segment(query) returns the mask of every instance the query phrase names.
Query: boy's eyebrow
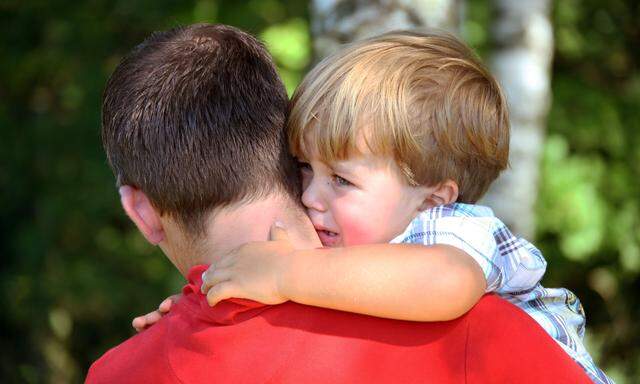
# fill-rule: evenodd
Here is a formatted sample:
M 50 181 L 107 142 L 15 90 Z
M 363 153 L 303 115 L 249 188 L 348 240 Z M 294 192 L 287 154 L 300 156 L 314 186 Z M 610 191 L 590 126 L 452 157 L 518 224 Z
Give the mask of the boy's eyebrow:
M 347 173 L 351 175 L 357 175 L 353 170 L 353 166 L 344 165 L 345 161 L 335 161 L 330 164 L 329 163 L 330 167 L 342 173 Z

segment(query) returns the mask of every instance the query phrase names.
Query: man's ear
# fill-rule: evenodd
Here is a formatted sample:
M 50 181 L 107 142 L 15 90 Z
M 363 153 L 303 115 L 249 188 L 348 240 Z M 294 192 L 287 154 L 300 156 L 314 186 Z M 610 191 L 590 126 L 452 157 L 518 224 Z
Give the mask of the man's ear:
M 459 191 L 457 183 L 451 179 L 447 179 L 433 187 L 430 187 L 426 197 L 419 209 L 424 210 L 440 205 L 444 205 L 453 203 L 457 200 Z
M 119 191 L 121 198 L 121 203 L 126 213 L 144 236 L 150 243 L 156 245 L 164 240 L 164 232 L 160 216 L 151 203 L 147 196 L 140 190 L 130 186 L 126 185 L 120 187 Z

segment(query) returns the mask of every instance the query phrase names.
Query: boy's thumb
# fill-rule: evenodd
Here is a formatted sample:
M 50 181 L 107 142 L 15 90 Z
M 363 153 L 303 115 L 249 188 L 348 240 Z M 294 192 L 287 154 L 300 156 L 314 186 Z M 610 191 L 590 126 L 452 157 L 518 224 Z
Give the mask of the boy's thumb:
M 287 231 L 282 223 L 278 221 L 277 221 L 271 226 L 270 231 L 270 233 L 269 240 L 273 241 L 280 240 L 288 240 L 288 235 Z

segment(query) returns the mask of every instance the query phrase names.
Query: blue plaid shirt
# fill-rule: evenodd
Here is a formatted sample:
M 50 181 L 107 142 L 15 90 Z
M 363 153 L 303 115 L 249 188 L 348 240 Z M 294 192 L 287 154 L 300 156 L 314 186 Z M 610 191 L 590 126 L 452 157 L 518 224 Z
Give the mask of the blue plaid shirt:
M 539 250 L 529 242 L 512 234 L 506 226 L 495 216 L 490 208 L 477 205 L 455 203 L 448 205 L 438 206 L 421 213 L 414 219 L 403 233 L 390 242 L 395 243 L 414 243 L 427 245 L 445 244 L 459 248 L 475 259 L 483 270 L 487 283 L 486 292 L 494 292 L 522 309 L 537 321 L 586 372 L 595 383 L 602 384 L 614 383 L 596 365 L 583 344 L 585 328 L 585 314 L 579 299 L 569 290 L 562 288 L 545 288 L 539 283 L 545 271 L 547 263 Z

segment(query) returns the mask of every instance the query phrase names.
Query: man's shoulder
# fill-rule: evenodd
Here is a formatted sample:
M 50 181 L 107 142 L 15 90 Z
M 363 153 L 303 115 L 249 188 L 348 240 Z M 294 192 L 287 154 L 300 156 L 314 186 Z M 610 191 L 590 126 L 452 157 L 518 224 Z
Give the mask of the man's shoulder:
M 166 316 L 150 328 L 131 337 L 108 351 L 91 365 L 85 383 L 137 382 L 146 378 L 153 378 L 153 383 L 166 382 L 171 382 L 171 370 L 166 361 L 164 345 L 171 320 L 170 316 Z
M 468 378 L 475 382 L 480 381 L 491 373 L 496 382 L 516 382 L 525 383 L 556 382 L 589 383 L 590 381 L 582 369 L 534 319 L 521 309 L 494 294 L 484 296 L 474 308 L 467 314 L 468 328 L 466 355 L 466 363 Z
M 547 333 L 530 315 L 520 308 L 494 293 L 489 294 L 485 294 L 477 304 L 468 312 L 466 316 L 469 323 L 469 341 L 473 341 L 479 343 L 493 339 L 499 338 L 505 344 L 517 343 L 523 340 L 537 340 L 537 344 L 547 344 L 555 347 L 556 342 Z

